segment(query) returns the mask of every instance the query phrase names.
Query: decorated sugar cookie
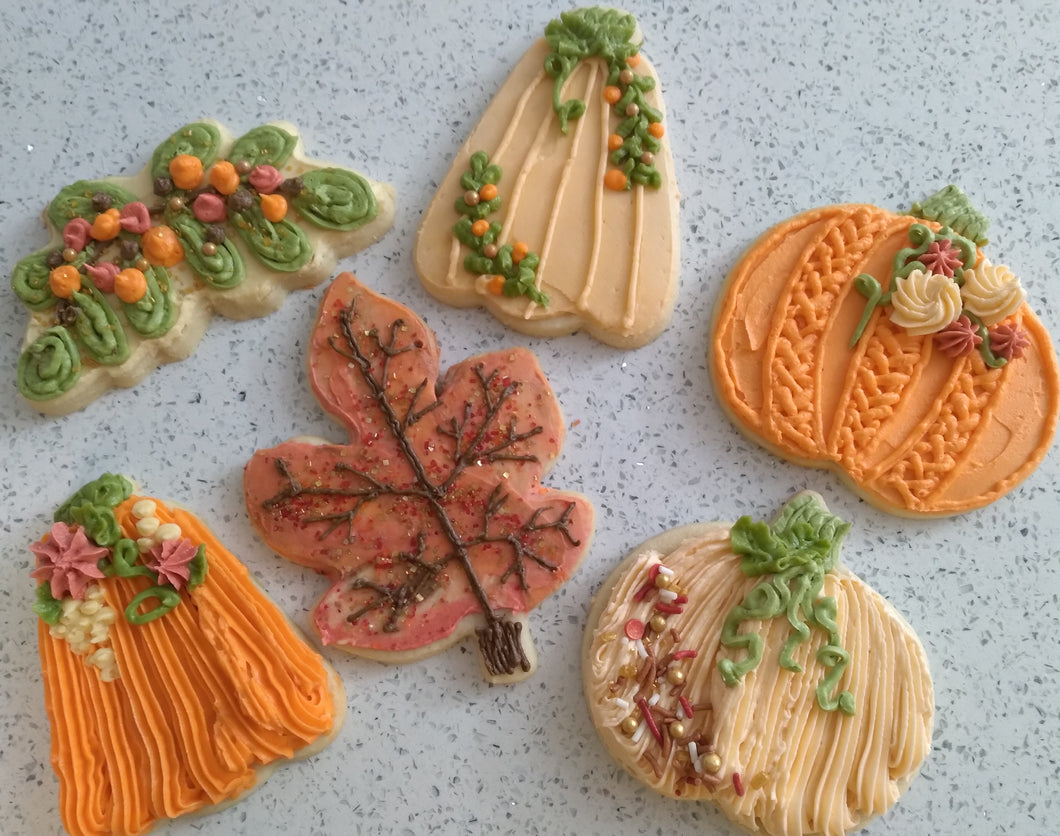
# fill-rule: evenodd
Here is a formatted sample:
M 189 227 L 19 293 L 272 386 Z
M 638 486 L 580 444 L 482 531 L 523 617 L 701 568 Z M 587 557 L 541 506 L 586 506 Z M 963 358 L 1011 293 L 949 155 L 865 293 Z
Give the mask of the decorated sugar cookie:
M 702 523 L 671 530 L 641 545 L 614 570 L 594 599 L 584 638 L 583 681 L 589 712 L 607 751 L 634 777 L 666 796 L 691 801 L 711 801 L 746 831 L 777 836 L 851 833 L 892 806 L 916 775 L 929 752 L 934 709 L 933 690 L 925 653 L 913 630 L 891 605 L 840 563 L 840 546 L 850 526 L 829 513 L 819 495 L 806 491 L 791 498 L 771 525 L 744 517 L 735 523 Z
M 374 243 L 391 225 L 394 212 L 393 190 L 353 171 L 306 158 L 297 129 L 285 122 L 259 126 L 234 139 L 217 121 L 205 120 L 185 125 L 155 149 L 148 166 L 136 176 L 77 181 L 61 190 L 44 212 L 52 236 L 47 246 L 18 261 L 12 275 L 12 287 L 32 313 L 17 367 L 20 394 L 42 413 L 63 414 L 80 409 L 112 387 L 132 387 L 158 365 L 183 359 L 193 352 L 214 312 L 236 319 L 265 316 L 279 307 L 290 290 L 313 286 L 331 275 L 337 260 Z
M 327 575 L 334 583 L 313 612 L 312 625 L 323 642 L 364 657 L 404 663 L 436 653 L 474 633 L 484 675 L 492 682 L 513 682 L 531 675 L 537 661 L 526 624 L 527 613 L 563 584 L 587 551 L 593 527 L 593 508 L 584 496 L 544 487 L 540 480 L 556 461 L 564 439 L 564 423 L 554 396 L 532 353 L 522 349 L 507 349 L 466 359 L 439 376 L 439 352 L 434 335 L 413 312 L 368 290 L 349 273 L 338 275 L 324 296 L 309 344 L 309 378 L 319 403 L 347 429 L 348 440 L 336 442 L 300 437 L 256 453 L 245 468 L 244 492 L 250 518 L 266 542 L 282 556 Z
M 584 330 L 602 342 L 624 348 L 642 346 L 657 337 L 669 322 L 676 294 L 679 259 L 678 199 L 659 78 L 640 50 L 641 34 L 633 16 L 612 9 L 588 8 L 565 13 L 547 25 L 544 36 L 527 51 L 486 110 L 455 159 L 423 217 L 415 248 L 415 266 L 426 289 L 441 301 L 461 307 L 483 306 L 512 328 L 531 335 L 552 336 Z
M 193 514 L 133 492 L 133 485 L 122 476 L 106 475 L 81 488 L 57 511 L 50 532 L 30 548 L 36 558 L 38 632 L 46 711 L 51 725 L 51 761 L 59 779 L 60 808 L 65 829 L 76 836 L 143 833 L 159 821 L 209 810 L 234 801 L 257 786 L 278 763 L 318 752 L 337 735 L 345 715 L 345 691 L 335 672 L 312 650 L 250 577 L 246 569 Z
M 986 252 L 985 219 L 953 185 L 902 215 L 859 203 L 808 211 L 778 225 L 756 241 L 734 268 L 716 308 L 710 365 L 718 397 L 743 432 L 780 455 L 797 463 L 834 469 L 871 503 L 896 514 L 937 516 L 965 512 L 993 502 L 1023 481 L 1043 459 L 1054 437 L 1060 400 L 1060 377 L 1052 341 L 1025 299 L 1025 291 L 1011 269 L 992 261 Z

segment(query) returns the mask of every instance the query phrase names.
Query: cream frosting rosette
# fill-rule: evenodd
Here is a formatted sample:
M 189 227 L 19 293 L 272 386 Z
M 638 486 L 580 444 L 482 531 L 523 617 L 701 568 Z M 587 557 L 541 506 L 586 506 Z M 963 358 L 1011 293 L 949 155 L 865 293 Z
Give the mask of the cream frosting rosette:
M 963 270 L 962 276 L 964 283 L 960 290 L 964 308 L 976 316 L 988 327 L 997 324 L 1017 311 L 1025 302 L 1026 294 L 1019 280 L 1006 265 L 992 265 L 986 258 L 980 258 L 974 269 Z
M 891 321 L 912 335 L 919 336 L 936 333 L 954 321 L 961 313 L 963 305 L 960 287 L 950 278 L 940 274 L 930 274 L 920 270 L 912 270 L 907 277 L 896 277 L 890 301 L 892 308 L 890 315 Z

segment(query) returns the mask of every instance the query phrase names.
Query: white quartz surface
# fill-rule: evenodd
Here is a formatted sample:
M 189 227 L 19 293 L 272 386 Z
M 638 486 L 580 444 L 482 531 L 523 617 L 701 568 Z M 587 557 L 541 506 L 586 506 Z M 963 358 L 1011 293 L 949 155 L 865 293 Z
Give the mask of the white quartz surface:
M 591 595 L 617 560 L 636 544 L 668 528 L 698 520 L 770 517 L 793 492 L 810 486 L 855 527 L 844 545 L 845 562 L 891 600 L 918 631 L 930 656 L 938 705 L 933 752 L 911 790 L 868 833 L 971 835 L 1049 833 L 1060 815 L 1060 578 L 1057 450 L 1019 489 L 984 510 L 947 520 L 911 521 L 886 515 L 851 495 L 834 476 L 781 462 L 743 438 L 718 409 L 704 361 L 711 308 L 728 269 L 757 233 L 801 209 L 848 200 L 901 209 L 953 181 L 991 218 L 991 256 L 1021 275 L 1031 304 L 1053 334 L 1060 334 L 1060 161 L 1056 142 L 1060 115 L 1060 6 L 1051 0 L 1024 3 L 818 2 L 739 3 L 634 1 L 648 54 L 661 76 L 681 193 L 681 287 L 672 325 L 653 345 L 624 353 L 580 336 L 537 341 L 508 331 L 483 311 L 448 309 L 424 292 L 413 271 L 412 249 L 419 218 L 454 154 L 516 60 L 564 5 L 556 2 L 195 2 L 8 2 L 0 10 L 0 274 L 47 241 L 39 213 L 62 186 L 78 179 L 135 173 L 174 128 L 203 116 L 216 117 L 237 133 L 272 119 L 298 124 L 309 153 L 393 183 L 399 199 L 395 226 L 379 243 L 341 263 L 372 287 L 409 305 L 438 332 L 444 367 L 480 351 L 525 344 L 539 354 L 571 429 L 548 484 L 583 491 L 597 506 L 597 530 L 590 553 L 572 580 L 530 619 L 541 659 L 537 675 L 516 687 L 490 687 L 480 677 L 473 647 L 463 646 L 409 667 L 390 667 L 326 650 L 349 690 L 346 728 L 326 752 L 277 771 L 253 796 L 217 815 L 159 827 L 161 833 L 735 833 L 711 805 L 668 801 L 634 782 L 606 755 L 588 719 L 580 687 L 580 640 Z M 308 392 L 303 367 L 308 326 L 324 287 L 297 293 L 267 320 L 214 320 L 194 356 L 65 418 L 44 418 L 15 395 L 14 370 L 28 314 L 5 281 L 0 286 L 0 357 L 6 358 L 0 413 L 0 833 L 61 834 L 38 665 L 28 543 L 46 531 L 54 508 L 74 489 L 105 471 L 127 472 L 149 492 L 198 510 L 296 622 L 303 624 L 325 581 L 275 556 L 253 533 L 242 503 L 241 469 L 254 450 L 302 433 L 342 438 Z

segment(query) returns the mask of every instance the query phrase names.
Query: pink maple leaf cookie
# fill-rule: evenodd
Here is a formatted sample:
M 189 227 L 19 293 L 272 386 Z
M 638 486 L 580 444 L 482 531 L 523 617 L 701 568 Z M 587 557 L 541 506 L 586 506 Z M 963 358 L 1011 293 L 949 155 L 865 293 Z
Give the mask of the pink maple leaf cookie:
M 255 453 L 245 468 L 244 493 L 251 520 L 268 544 L 284 557 L 327 575 L 334 583 L 317 605 L 311 621 L 324 644 L 385 661 L 408 662 L 434 654 L 476 632 L 485 678 L 499 683 L 525 679 L 537 664 L 525 625 L 527 613 L 568 579 L 589 547 L 594 509 L 584 496 L 543 487 L 539 481 L 558 456 L 565 431 L 558 404 L 532 352 L 515 348 L 468 358 L 439 377 L 439 352 L 433 332 L 410 310 L 365 288 L 349 272 L 337 276 L 322 301 L 309 348 L 309 379 L 320 404 L 348 430 L 349 442 L 335 443 L 301 437 Z

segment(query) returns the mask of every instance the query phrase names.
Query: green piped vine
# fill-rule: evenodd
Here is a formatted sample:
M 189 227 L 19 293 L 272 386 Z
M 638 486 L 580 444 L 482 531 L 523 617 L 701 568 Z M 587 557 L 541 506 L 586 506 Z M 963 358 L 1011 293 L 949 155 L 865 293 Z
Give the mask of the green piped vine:
M 719 661 L 718 668 L 724 682 L 731 686 L 757 667 L 763 656 L 764 641 L 758 632 L 739 632 L 745 621 L 765 621 L 784 615 L 793 631 L 778 653 L 781 668 L 797 673 L 803 670 L 794 657 L 795 649 L 811 637 L 811 627 L 823 631 L 827 638 L 816 654 L 816 661 L 827 670 L 816 689 L 817 703 L 825 711 L 839 710 L 848 716 L 855 712 L 855 699 L 849 691 L 835 691 L 850 659 L 850 654 L 841 645 L 841 638 L 836 620 L 837 606 L 834 598 L 821 595 L 825 575 L 836 567 L 841 543 L 850 525 L 829 513 L 815 493 L 801 493 L 788 502 L 772 525 L 743 517 L 734 525 L 730 536 L 733 552 L 741 556 L 741 570 L 749 577 L 767 576 L 727 616 L 723 625 L 721 642 L 726 647 L 747 652 L 743 659 L 726 658 Z

